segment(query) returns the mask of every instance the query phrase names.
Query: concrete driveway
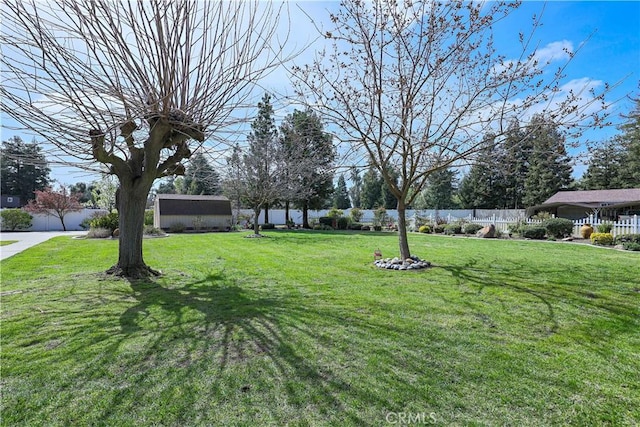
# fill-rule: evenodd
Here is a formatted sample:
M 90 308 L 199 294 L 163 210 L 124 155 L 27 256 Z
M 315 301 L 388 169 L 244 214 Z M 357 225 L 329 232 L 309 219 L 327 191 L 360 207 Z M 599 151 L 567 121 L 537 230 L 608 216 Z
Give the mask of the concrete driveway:
M 0 241 L 15 240 L 18 242 L 3 246 L 0 247 L 0 260 L 3 260 L 34 246 L 46 241 L 54 237 L 61 236 L 69 236 L 70 239 L 74 236 L 82 235 L 86 234 L 86 231 L 68 231 L 66 232 L 57 231 L 53 232 L 4 232 L 0 233 Z

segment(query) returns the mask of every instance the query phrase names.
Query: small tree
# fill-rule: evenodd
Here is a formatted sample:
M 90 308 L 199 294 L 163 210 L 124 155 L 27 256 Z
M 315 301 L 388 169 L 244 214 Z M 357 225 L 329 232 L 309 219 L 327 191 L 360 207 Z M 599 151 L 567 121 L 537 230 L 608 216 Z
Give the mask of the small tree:
M 307 102 L 323 110 L 325 121 L 335 124 L 342 141 L 358 156 L 364 155 L 375 170 L 381 175 L 397 202 L 400 253 L 402 258 L 410 257 L 406 223 L 406 210 L 425 186 L 430 175 L 443 168 L 464 164 L 483 148 L 483 136 L 494 131 L 496 144 L 506 135 L 510 118 L 526 119 L 535 111 L 540 111 L 577 135 L 584 125 L 602 125 L 603 114 L 600 105 L 603 94 L 596 94 L 588 84 L 578 89 L 564 83 L 564 69 L 575 53 L 568 45 L 555 73 L 546 71 L 552 61 L 534 46 L 533 31 L 540 23 L 534 18 L 532 32 L 521 33 L 513 39 L 519 53 L 511 59 L 497 52 L 494 45 L 494 29 L 519 6 L 522 2 L 422 1 L 379 0 L 374 2 L 362 1 L 342 1 L 338 12 L 331 14 L 331 28 L 317 28 L 321 34 L 331 41 L 331 46 L 319 53 L 310 64 L 293 68 L 297 94 Z M 397 181 L 391 170 L 400 173 Z
M 27 212 L 23 210 L 19 209 L 4 209 L 0 214 L 2 221 L 2 229 L 5 230 L 13 231 L 30 228 L 32 224 L 32 216 Z
M 64 221 L 65 216 L 71 212 L 76 212 L 82 210 L 83 206 L 79 201 L 78 195 L 70 193 L 64 186 L 60 186 L 58 191 L 47 189 L 43 191 L 35 191 L 36 199 L 31 201 L 26 205 L 25 210 L 32 213 L 43 214 L 57 217 L 61 222 L 64 231 L 67 231 Z
M 109 175 L 100 181 L 93 182 L 91 193 L 96 207 L 107 210 L 109 212 L 113 211 L 116 207 L 116 194 L 118 187 L 118 182 L 113 176 Z

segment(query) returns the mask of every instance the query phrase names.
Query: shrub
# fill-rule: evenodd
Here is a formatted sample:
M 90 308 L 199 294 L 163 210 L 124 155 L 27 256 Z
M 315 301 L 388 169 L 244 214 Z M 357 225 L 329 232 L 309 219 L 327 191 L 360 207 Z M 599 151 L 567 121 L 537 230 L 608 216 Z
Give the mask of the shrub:
M 346 230 L 348 227 L 349 223 L 349 219 L 346 217 L 339 217 L 337 220 L 337 228 L 340 230 Z
M 435 224 L 432 228 L 434 233 L 443 234 L 446 226 L 445 224 L 444 224 Z
M 318 223 L 321 225 L 333 226 L 333 218 L 326 216 L 318 218 Z
M 520 229 L 528 224 L 526 222 L 525 220 L 518 220 L 517 222 L 513 224 L 509 224 L 507 227 L 509 232 L 512 233 L 520 234 Z
M 428 225 L 424 225 L 420 226 L 418 231 L 421 233 L 430 233 L 431 231 L 431 227 Z
M 316 224 L 315 226 L 314 224 L 313 230 L 320 230 L 329 231 L 333 230 L 333 227 L 329 226 L 331 225 L 321 224 Z
M 0 214 L 2 221 L 2 229 L 12 231 L 30 228 L 32 224 L 32 216 L 27 212 L 20 209 L 4 209 Z
M 542 225 L 546 228 L 547 234 L 551 237 L 557 238 L 561 238 L 572 235 L 574 225 L 572 221 L 568 219 L 562 218 L 551 218 L 544 221 Z
M 546 228 L 540 225 L 524 225 L 519 228 L 518 233 L 521 237 L 531 239 L 544 239 L 546 232 Z
M 382 226 L 380 225 L 374 225 L 373 227 L 374 231 L 382 231 Z
M 169 230 L 171 233 L 180 233 L 184 232 L 186 228 L 185 224 L 184 224 L 180 222 L 176 222 L 171 224 L 170 223 Z
M 348 229 L 353 230 L 362 230 L 364 225 L 358 222 L 351 222 L 348 227 Z M 367 229 L 368 231 L 368 226 Z
M 593 233 L 590 238 L 592 243 L 597 245 L 601 245 L 605 246 L 612 245 L 614 241 L 613 239 L 613 235 L 610 233 Z
M 204 230 L 206 227 L 206 221 L 200 216 L 196 216 L 193 220 L 192 225 L 193 223 L 193 229 L 197 231 Z
M 158 228 L 153 227 L 153 225 L 145 225 L 144 228 L 143 233 L 144 235 L 161 236 L 165 235 L 166 233 L 162 230 Z
M 343 216 L 343 211 L 334 207 L 330 210 L 329 211 L 326 216 L 330 218 L 334 218 L 335 219 L 339 218 Z
M 374 212 L 374 226 L 378 226 L 377 225 L 381 226 L 387 223 L 388 221 L 388 217 L 386 209 L 383 207 L 378 207 Z
M 89 238 L 108 238 L 112 236 L 112 231 L 106 228 L 91 228 L 87 234 L 88 239 Z
M 484 228 L 482 225 L 473 223 L 468 223 L 463 226 L 463 230 L 464 234 L 471 234 L 473 235 L 477 233 L 480 229 Z
M 640 234 L 626 234 L 622 235 L 616 236 L 614 240 L 614 244 L 618 245 L 622 245 L 625 250 L 636 251 L 640 251 Z
M 627 243 L 623 243 L 622 245 L 625 250 L 634 251 L 640 251 L 640 243 L 630 242 L 625 242 Z
M 615 237 L 614 242 L 616 244 L 632 243 L 636 243 L 640 244 L 640 234 L 622 234 L 624 235 L 619 235 Z
M 144 225 L 153 225 L 154 221 L 154 211 L 152 210 L 145 210 L 144 219 Z
M 613 228 L 613 224 L 609 222 L 604 222 L 597 226 L 597 232 L 600 233 L 611 233 L 611 232 Z
M 271 223 L 263 223 L 265 224 L 261 224 L 260 226 L 262 230 L 266 230 L 275 229 L 275 224 Z
M 461 224 L 457 223 L 453 223 L 451 224 L 447 224 L 444 228 L 444 234 L 451 235 L 457 234 L 461 234 L 462 232 L 462 228 Z
M 91 228 L 104 228 L 108 229 L 112 232 L 119 227 L 119 216 L 117 212 L 113 212 L 104 215 L 100 215 L 91 220 L 90 225 Z
M 544 211 L 542 211 L 532 216 L 533 219 L 542 220 L 546 220 L 552 218 L 552 214 L 548 212 Z
M 361 221 L 362 218 L 364 213 L 362 210 L 362 209 L 355 207 L 357 208 L 352 208 L 350 212 L 350 217 L 352 221 L 356 223 Z

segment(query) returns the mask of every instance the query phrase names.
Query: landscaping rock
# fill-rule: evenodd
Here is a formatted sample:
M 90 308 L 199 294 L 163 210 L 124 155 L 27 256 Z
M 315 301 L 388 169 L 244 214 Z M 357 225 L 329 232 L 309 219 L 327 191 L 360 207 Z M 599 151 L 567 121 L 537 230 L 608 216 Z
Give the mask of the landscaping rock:
M 426 261 L 421 260 L 417 257 L 413 256 L 403 261 L 396 257 L 392 259 L 388 258 L 374 261 L 374 265 L 379 268 L 391 270 L 405 271 L 412 270 L 417 270 L 431 267 L 431 263 Z
M 119 237 L 120 233 L 120 232 L 119 228 L 117 228 L 113 231 L 112 236 L 115 238 Z
M 494 223 L 489 225 L 484 227 L 476 233 L 476 236 L 480 238 L 495 238 L 496 231 Z

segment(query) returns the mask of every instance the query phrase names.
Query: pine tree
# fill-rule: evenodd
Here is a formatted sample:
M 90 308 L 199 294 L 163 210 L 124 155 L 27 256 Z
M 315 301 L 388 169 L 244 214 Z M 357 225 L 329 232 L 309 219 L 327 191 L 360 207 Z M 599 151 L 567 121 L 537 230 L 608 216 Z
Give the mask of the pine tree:
M 396 209 L 398 201 L 396 197 L 392 193 L 387 182 L 381 177 L 380 181 L 381 189 L 381 196 L 382 206 L 386 209 Z M 388 169 L 388 173 L 391 179 L 391 182 L 397 187 L 399 176 L 398 172 L 390 167 Z
M 338 179 L 338 180 L 334 196 L 334 206 L 338 209 L 347 209 L 351 207 L 351 205 L 345 179 L 343 174 L 341 174 Z
M 626 118 L 628 121 L 621 126 L 622 134 L 619 139 L 622 150 L 621 158 L 620 180 L 620 186 L 623 188 L 640 188 L 640 98 L 635 100 L 636 104 L 634 109 Z
M 504 202 L 500 207 L 507 208 L 518 209 L 523 207 L 523 200 L 525 189 L 525 182 L 529 167 L 529 160 L 532 150 L 531 139 L 525 137 L 525 133 L 517 120 L 512 120 L 505 138 L 501 145 L 501 153 L 502 169 L 504 173 L 502 180 L 502 187 L 504 190 Z
M 382 184 L 381 177 L 373 166 L 370 166 L 363 177 L 361 200 L 362 208 L 365 209 L 374 209 L 381 206 L 382 198 Z
M 586 190 L 609 189 L 623 188 L 624 184 L 621 180 L 621 173 L 624 167 L 621 163 L 624 154 L 621 148 L 620 142 L 616 139 L 607 142 L 604 146 L 594 149 L 591 153 L 588 168 L 580 182 L 580 188 Z
M 537 115 L 532 118 L 526 137 L 531 140 L 532 150 L 529 162 L 529 169 L 525 181 L 525 192 L 523 201 L 526 206 L 534 206 L 542 203 L 561 189 L 567 189 L 572 182 L 570 160 L 565 150 L 564 139 L 558 130 L 556 124 L 548 121 L 541 115 Z
M 243 189 L 244 197 L 254 212 L 254 234 L 259 235 L 259 228 L 258 219 L 260 211 L 278 198 L 279 194 L 278 182 L 280 177 L 280 171 L 275 160 L 277 149 L 277 130 L 273 116 L 273 108 L 270 102 L 271 96 L 266 93 L 258 104 L 258 115 L 251 125 L 252 130 L 248 136 L 248 148 L 243 157 L 243 168 L 245 176 Z
M 450 209 L 455 207 L 455 203 L 453 199 L 456 185 L 455 180 L 456 172 L 449 168 L 445 168 L 435 172 L 430 175 L 425 189 L 417 198 L 413 206 L 417 209 Z
M 493 135 L 487 135 L 485 146 L 479 153 L 469 171 L 461 181 L 458 192 L 458 198 L 462 208 L 469 209 L 475 208 L 486 209 L 495 209 L 503 206 L 505 198 L 504 176 L 503 163 L 500 156 L 496 154 L 496 149 Z
M 20 201 L 21 205 L 25 205 L 30 200 L 35 199 L 35 191 L 46 189 L 49 183 L 49 175 L 50 171 L 45 157 L 40 146 L 34 142 L 25 144 L 19 136 L 15 136 L 3 142 L 0 152 L 0 178 L 1 194 L 16 196 L 20 197 Z
M 333 204 L 331 197 L 333 190 L 333 164 L 336 154 L 331 135 L 323 131 L 323 125 L 319 115 L 309 109 L 303 111 L 296 110 L 285 118 L 280 127 L 279 160 L 282 177 L 280 186 L 283 191 L 281 195 L 288 215 L 289 203 L 295 203 L 303 210 L 303 227 L 310 228 L 308 220 L 308 209 L 321 209 L 328 203 Z
M 362 178 L 359 174 L 358 168 L 356 166 L 352 166 L 350 170 L 350 177 L 353 184 L 349 190 L 349 194 L 351 198 L 351 202 L 353 207 L 361 207 Z
M 183 185 L 184 194 L 199 195 L 217 195 L 221 194 L 220 176 L 209 163 L 202 152 L 196 152 L 190 160 L 186 168 Z

